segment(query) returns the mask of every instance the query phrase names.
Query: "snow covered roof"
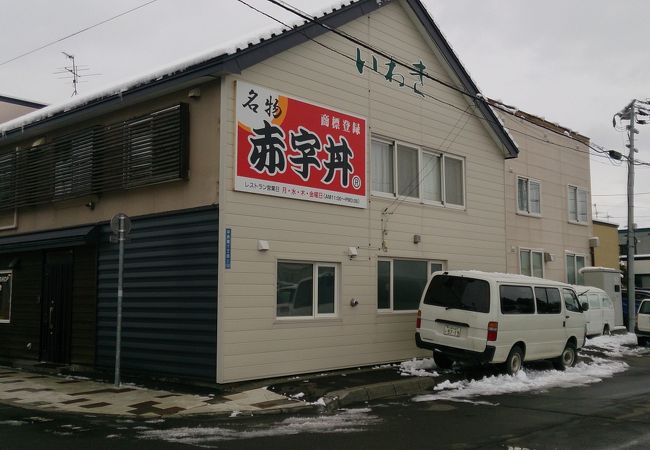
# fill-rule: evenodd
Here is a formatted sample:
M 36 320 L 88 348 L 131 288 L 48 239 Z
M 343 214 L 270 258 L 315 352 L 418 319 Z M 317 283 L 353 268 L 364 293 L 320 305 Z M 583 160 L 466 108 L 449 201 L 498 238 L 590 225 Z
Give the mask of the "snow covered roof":
M 339 1 L 315 14 L 319 24 L 300 18 L 285 22 L 286 26 L 274 26 L 247 36 L 238 38 L 209 50 L 175 62 L 148 73 L 131 78 L 108 88 L 72 98 L 64 102 L 52 105 L 4 123 L 0 125 L 0 145 L 37 135 L 55 128 L 73 124 L 80 120 L 82 114 L 85 120 L 124 107 L 128 101 L 154 97 L 154 93 L 171 92 L 172 87 L 179 89 L 200 83 L 203 77 L 219 77 L 229 73 L 239 73 L 244 69 L 258 63 L 275 54 L 328 32 L 323 23 L 334 29 L 390 3 L 384 0 L 365 0 L 343 1 Z M 451 70 L 458 78 L 463 89 L 476 99 L 475 104 L 487 120 L 488 128 L 496 141 L 500 142 L 507 158 L 518 156 L 518 147 L 503 125 L 499 123 L 497 115 L 491 110 L 466 70 L 420 0 L 403 0 L 411 8 L 429 36 L 437 46 Z
M 0 124 L 0 135 L 4 135 L 9 131 L 25 127 L 60 113 L 70 111 L 84 106 L 101 98 L 124 95 L 127 91 L 154 81 L 159 81 L 185 71 L 209 61 L 237 53 L 242 50 L 254 46 L 284 33 L 303 24 L 307 21 L 297 16 L 295 20 L 285 21 L 288 26 L 270 26 L 224 43 L 205 51 L 178 60 L 142 74 L 129 78 L 105 88 L 82 95 L 73 97 L 67 100 L 41 109 Z M 351 0 L 349 1 L 339 1 L 313 15 L 319 18 L 354 3 L 359 0 Z

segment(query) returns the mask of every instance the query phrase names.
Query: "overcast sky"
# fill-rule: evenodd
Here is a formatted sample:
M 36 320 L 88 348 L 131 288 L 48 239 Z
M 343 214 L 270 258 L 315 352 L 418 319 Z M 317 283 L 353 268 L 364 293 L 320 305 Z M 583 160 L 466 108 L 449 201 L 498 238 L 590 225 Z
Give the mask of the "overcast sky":
M 425 4 L 483 93 L 586 135 L 596 144 L 626 153 L 627 136 L 611 127 L 612 115 L 635 98 L 650 98 L 650 53 L 647 49 L 650 12 L 650 2 L 643 0 L 616 2 L 609 0 L 547 0 L 540 2 L 513 0 L 424 0 Z M 53 73 L 69 63 L 61 52 L 73 53 L 78 64 L 89 69 L 81 74 L 102 74 L 85 78 L 79 88 L 81 95 L 156 69 L 169 63 L 206 50 L 274 23 L 235 0 L 159 0 L 130 13 L 9 63 L 2 62 L 143 4 L 149 0 L 58 0 L 5 0 L 0 18 L 0 94 L 49 103 L 67 100 L 72 92 L 71 82 Z M 599 217 L 626 226 L 626 167 L 592 155 L 592 203 L 596 203 Z M 636 179 L 636 224 L 650 227 L 650 193 L 650 175 L 650 167 L 638 166 Z M 641 126 L 637 138 L 638 158 L 650 162 L 650 125 Z M 293 16 L 262 0 L 247 1 L 281 20 Z M 289 3 L 308 11 L 328 5 L 330 1 L 289 0 Z

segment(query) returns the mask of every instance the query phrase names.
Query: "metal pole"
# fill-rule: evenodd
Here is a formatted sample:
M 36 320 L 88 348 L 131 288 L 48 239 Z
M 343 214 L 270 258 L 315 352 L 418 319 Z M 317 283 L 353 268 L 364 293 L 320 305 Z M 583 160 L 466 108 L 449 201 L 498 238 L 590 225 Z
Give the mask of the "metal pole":
M 114 384 L 117 389 L 120 385 L 120 370 L 121 348 L 122 316 L 123 279 L 124 246 L 125 238 L 125 227 L 124 225 L 125 219 L 124 215 L 120 215 L 119 218 L 118 241 L 119 246 L 118 267 L 117 305 L 116 341 L 115 362 L 115 373 Z
M 634 144 L 634 136 L 637 131 L 635 128 L 635 101 L 634 99 L 628 107 L 630 112 L 629 139 L 628 174 L 627 192 L 628 210 L 627 257 L 627 276 L 628 312 L 628 329 L 630 333 L 634 333 L 636 323 L 635 318 L 636 312 L 635 277 L 634 264 L 635 242 L 634 215 L 634 155 L 635 151 Z

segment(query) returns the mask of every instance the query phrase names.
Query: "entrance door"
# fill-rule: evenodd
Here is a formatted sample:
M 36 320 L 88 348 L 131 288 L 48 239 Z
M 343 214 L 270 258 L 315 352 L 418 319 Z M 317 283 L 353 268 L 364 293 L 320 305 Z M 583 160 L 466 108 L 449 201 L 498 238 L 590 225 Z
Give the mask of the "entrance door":
M 73 254 L 70 250 L 66 251 L 47 252 L 45 260 L 43 292 L 42 298 L 41 357 L 42 361 L 65 364 L 70 362 L 71 309 L 72 303 L 73 268 Z

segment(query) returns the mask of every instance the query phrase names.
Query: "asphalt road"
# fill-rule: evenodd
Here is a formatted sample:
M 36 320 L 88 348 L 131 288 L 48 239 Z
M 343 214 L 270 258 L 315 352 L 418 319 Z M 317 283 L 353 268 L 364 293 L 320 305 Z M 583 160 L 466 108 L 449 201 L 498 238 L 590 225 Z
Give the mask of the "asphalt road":
M 441 401 L 415 403 L 409 398 L 360 406 L 354 409 L 325 413 L 226 418 L 200 417 L 154 421 L 139 420 L 135 421 L 95 416 L 77 416 L 28 411 L 0 405 L 0 449 L 7 449 L 169 449 L 181 448 L 269 449 L 414 449 L 425 448 L 458 449 L 472 448 L 503 449 L 650 449 L 650 355 L 626 358 L 629 369 L 599 383 L 580 387 L 551 389 L 547 392 L 531 392 L 479 398 L 487 404 Z

